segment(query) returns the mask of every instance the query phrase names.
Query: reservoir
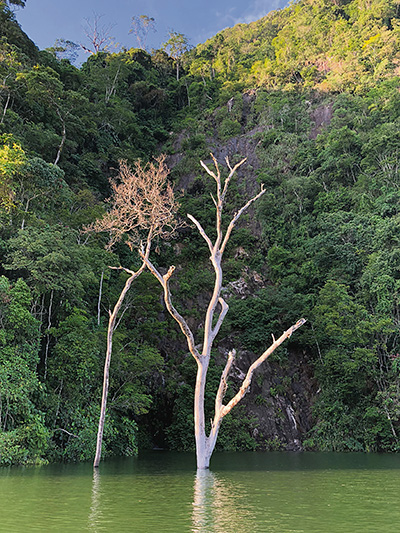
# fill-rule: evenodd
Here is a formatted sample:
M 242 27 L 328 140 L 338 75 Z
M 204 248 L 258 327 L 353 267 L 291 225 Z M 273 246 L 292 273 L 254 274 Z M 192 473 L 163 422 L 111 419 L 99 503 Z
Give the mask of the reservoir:
M 227 533 L 283 533 L 290 532 L 319 533 L 398 532 L 400 521 L 400 455 L 379 454 L 299 453 L 272 452 L 260 453 L 214 453 L 209 471 L 196 472 L 194 454 L 158 451 L 140 454 L 138 458 L 123 458 L 104 461 L 94 474 L 91 463 L 7 468 L 0 469 L 0 531 L 9 533 L 44 532 L 93 532 L 178 533 L 182 532 Z

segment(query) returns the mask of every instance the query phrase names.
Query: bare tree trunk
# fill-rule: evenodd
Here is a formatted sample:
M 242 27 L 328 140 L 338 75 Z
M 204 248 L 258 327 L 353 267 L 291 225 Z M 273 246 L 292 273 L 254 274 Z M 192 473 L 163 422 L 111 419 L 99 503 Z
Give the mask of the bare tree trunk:
M 31 201 L 41 195 L 37 194 L 32 197 L 27 199 L 24 211 L 23 219 L 21 223 L 21 228 L 19 229 L 23 230 L 25 226 L 25 219 L 27 212 L 28 214 L 29 205 Z
M 216 208 L 216 228 L 217 236 L 214 243 L 210 239 L 201 225 L 192 215 L 187 216 L 195 224 L 200 234 L 207 243 L 210 253 L 210 260 L 214 269 L 215 279 L 213 292 L 205 315 L 203 343 L 201 354 L 196 347 L 193 334 L 184 318 L 180 315 L 172 304 L 169 286 L 169 280 L 176 267 L 172 266 L 164 276 L 159 273 L 142 251 L 141 256 L 149 269 L 158 280 L 164 289 L 164 301 L 167 309 L 171 315 L 178 323 L 186 338 L 190 352 L 197 362 L 197 373 L 194 398 L 194 415 L 197 465 L 197 469 L 207 469 L 216 443 L 219 430 L 223 417 L 241 400 L 250 386 L 253 374 L 256 368 L 265 361 L 270 354 L 299 327 L 306 322 L 303 318 L 281 335 L 278 340 L 273 339 L 272 345 L 250 366 L 239 390 L 227 405 L 222 405 L 227 386 L 227 380 L 235 355 L 235 350 L 231 351 L 221 376 L 220 382 L 215 401 L 215 412 L 209 435 L 206 434 L 204 409 L 204 392 L 213 343 L 220 329 L 228 310 L 228 305 L 221 296 L 223 274 L 221 264 L 223 255 L 232 232 L 240 216 L 248 209 L 251 204 L 264 194 L 264 187 L 234 214 L 225 232 L 222 226 L 222 213 L 225 202 L 225 198 L 230 181 L 238 168 L 244 163 L 245 158 L 232 168 L 226 158 L 229 174 L 222 184 L 219 167 L 216 159 L 212 156 L 216 171 L 210 170 L 202 161 L 201 164 L 208 174 L 217 182 L 217 193 L 216 198 L 212 197 Z M 218 307 L 220 313 L 215 321 L 214 316 Z
M 101 305 L 102 291 L 104 275 L 104 271 L 103 269 L 101 276 L 99 288 L 98 306 L 97 321 L 98 327 L 100 324 L 100 319 Z
M 204 405 L 205 389 L 208 366 L 208 360 L 200 360 L 196 362 L 198 366 L 196 380 L 194 402 L 194 415 L 195 437 L 197 462 L 198 468 L 208 468 L 207 455 L 207 441 L 205 424 Z
M 61 115 L 61 114 L 57 109 L 57 113 L 62 123 L 62 137 L 58 150 L 54 163 L 54 165 L 57 165 L 61 156 L 62 151 L 66 138 L 66 128 L 65 121 Z
M 105 418 L 108 393 L 109 383 L 109 373 L 112 351 L 113 332 L 115 328 L 115 324 L 118 312 L 127 293 L 133 281 L 140 273 L 133 273 L 128 279 L 112 312 L 109 310 L 109 319 L 107 335 L 107 346 L 105 363 L 104 367 L 102 399 L 100 416 L 98 428 L 96 451 L 94 462 L 94 468 L 98 467 L 101 459 L 101 452 Z
M 7 98 L 5 105 L 3 109 L 2 116 L 0 122 L 0 124 L 3 124 L 4 120 L 8 107 L 11 98 L 11 94 L 9 92 Z
M 52 324 L 51 320 L 52 308 L 54 294 L 54 290 L 52 290 L 50 295 L 50 299 L 48 313 L 48 323 L 47 328 L 46 345 L 45 349 L 44 370 L 44 378 L 42 379 L 46 380 L 47 374 L 47 365 L 50 340 L 49 330 L 50 330 Z
M 101 408 L 98 429 L 96 448 L 96 452 L 93 467 L 98 468 L 101 458 L 101 453 L 105 419 L 109 384 L 109 373 L 112 351 L 113 334 L 115 327 L 117 316 L 126 295 L 133 281 L 142 273 L 146 266 L 145 262 L 143 262 L 140 268 L 135 272 L 122 267 L 119 268 L 130 274 L 130 276 L 125 283 L 124 287 L 117 302 L 114 307 L 113 312 L 109 311 L 109 319 L 107 335 L 107 346 L 105 363 L 104 368 L 102 397 Z M 151 237 L 147 244 L 145 257 L 148 257 L 150 251 Z
M 25 217 L 28 211 L 30 199 L 28 199 L 26 203 L 25 209 L 24 211 L 23 218 L 21 224 L 21 228 L 19 229 L 23 230 L 25 226 Z
M 120 67 L 119 65 L 113 81 L 110 88 L 106 87 L 105 94 L 105 103 L 108 104 L 111 97 L 115 92 L 116 90 L 116 86 L 118 78 L 120 71 Z

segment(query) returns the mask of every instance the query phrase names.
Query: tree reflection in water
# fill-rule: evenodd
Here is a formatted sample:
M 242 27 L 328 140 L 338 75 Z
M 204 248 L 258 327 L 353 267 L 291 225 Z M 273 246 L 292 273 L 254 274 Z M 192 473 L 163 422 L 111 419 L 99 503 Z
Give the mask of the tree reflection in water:
M 209 470 L 198 470 L 195 477 L 194 486 L 194 496 L 192 516 L 192 533 L 207 533 L 216 532 L 233 533 L 243 529 L 245 530 L 254 525 L 254 518 L 252 514 L 251 506 L 246 503 L 246 499 L 249 495 L 241 483 L 232 483 L 224 476 L 217 475 Z
M 99 526 L 101 521 L 102 516 L 101 507 L 101 482 L 99 470 L 97 468 L 93 468 L 93 473 L 92 490 L 90 512 L 88 519 L 88 529 L 91 531 L 97 532 Z
M 213 522 L 213 515 L 214 489 L 216 482 L 216 478 L 214 474 L 207 469 L 197 470 L 194 483 L 194 495 L 192 519 L 193 525 L 192 532 L 203 532 L 209 530 L 209 532 Z

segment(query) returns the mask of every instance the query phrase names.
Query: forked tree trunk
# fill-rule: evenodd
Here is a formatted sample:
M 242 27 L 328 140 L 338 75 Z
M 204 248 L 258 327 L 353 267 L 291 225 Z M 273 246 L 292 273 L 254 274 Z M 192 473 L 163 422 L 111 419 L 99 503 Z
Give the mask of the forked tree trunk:
M 277 339 L 273 338 L 273 342 L 267 350 L 250 365 L 239 389 L 235 396 L 224 406 L 222 402 L 227 388 L 227 379 L 236 354 L 235 350 L 229 351 L 228 359 L 221 375 L 220 382 L 215 401 L 215 411 L 214 418 L 211 425 L 211 430 L 209 435 L 206 439 L 205 453 L 198 460 L 198 468 L 208 468 L 210 459 L 215 447 L 222 420 L 242 399 L 250 387 L 254 372 L 274 351 L 300 327 L 307 321 L 302 318 L 287 330 Z
M 215 167 L 215 171 L 210 170 L 202 161 L 201 164 L 208 174 L 217 182 L 217 195 L 213 199 L 216 209 L 216 227 L 217 237 L 213 243 L 201 225 L 193 216 L 188 215 L 189 219 L 195 224 L 200 234 L 207 243 L 210 253 L 210 260 L 213 266 L 215 277 L 213 293 L 206 312 L 204 324 L 204 334 L 201 354 L 197 348 L 192 331 L 186 321 L 177 311 L 171 301 L 171 295 L 169 285 L 169 280 L 175 269 L 173 265 L 165 275 L 161 274 L 145 255 L 144 250 L 141 251 L 141 256 L 151 272 L 158 280 L 164 289 L 164 299 L 167 310 L 177 322 L 186 338 L 189 350 L 197 363 L 197 373 L 194 398 L 194 415 L 197 469 L 205 469 L 209 468 L 210 459 L 215 447 L 220 426 L 223 418 L 243 397 L 249 388 L 255 369 L 267 359 L 272 352 L 298 328 L 306 321 L 301 319 L 281 335 L 278 340 L 273 339 L 272 345 L 250 366 L 237 394 L 224 406 L 223 401 L 227 387 L 227 379 L 235 357 L 235 350 L 231 351 L 221 376 L 219 387 L 215 399 L 215 412 L 209 435 L 206 434 L 204 407 L 206 378 L 214 341 L 219 331 L 228 310 L 228 305 L 221 296 L 223 274 L 221 263 L 227 243 L 238 220 L 254 201 L 264 194 L 265 190 L 261 186 L 261 191 L 252 198 L 234 214 L 224 234 L 222 227 L 222 213 L 225 202 L 225 198 L 229 183 L 235 172 L 246 161 L 243 160 L 232 168 L 226 158 L 229 174 L 222 185 L 219 167 L 216 159 L 212 156 Z M 218 317 L 214 316 L 218 307 Z

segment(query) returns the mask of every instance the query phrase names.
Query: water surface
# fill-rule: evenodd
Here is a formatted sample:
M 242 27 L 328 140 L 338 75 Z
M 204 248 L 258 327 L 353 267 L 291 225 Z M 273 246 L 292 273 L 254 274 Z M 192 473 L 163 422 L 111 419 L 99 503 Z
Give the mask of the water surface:
M 165 532 L 254 533 L 261 532 L 282 533 L 291 532 L 318 533 L 399 532 L 400 524 L 400 455 L 303 453 L 293 454 L 281 452 L 259 453 L 223 453 L 214 455 L 210 471 L 196 473 L 194 455 L 165 452 L 152 452 L 135 458 L 112 460 L 102 463 L 98 472 L 93 475 L 92 464 L 52 465 L 43 467 L 9 468 L 0 469 L 0 531 L 10 533 L 35 531 L 46 532 L 110 532 L 161 533 Z

